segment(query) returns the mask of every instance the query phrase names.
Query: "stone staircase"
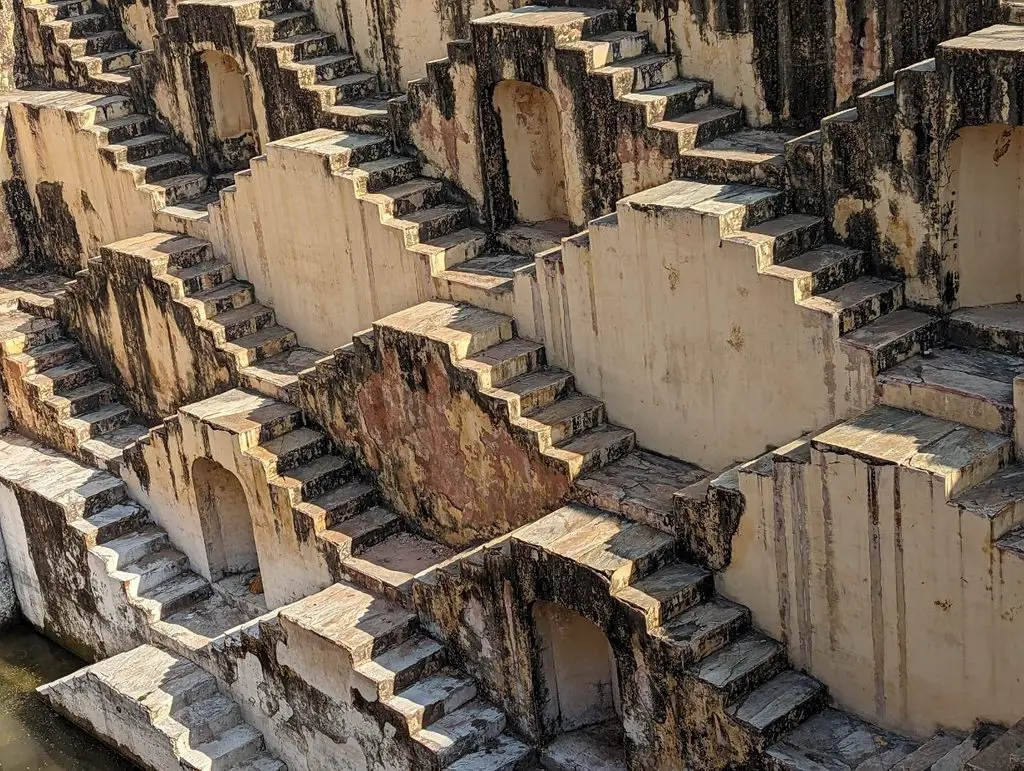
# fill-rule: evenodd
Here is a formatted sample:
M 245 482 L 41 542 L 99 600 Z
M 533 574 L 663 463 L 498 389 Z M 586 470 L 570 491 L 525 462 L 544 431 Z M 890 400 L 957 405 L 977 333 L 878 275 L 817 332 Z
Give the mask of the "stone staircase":
M 712 573 L 677 560 L 675 539 L 663 532 L 604 511 L 572 503 L 531 524 L 514 531 L 510 536 L 513 559 L 538 561 L 554 580 L 577 580 L 588 584 L 598 580 L 618 603 L 645 626 L 648 634 L 666 657 L 685 670 L 707 702 L 707 711 L 737 729 L 754 746 L 768 746 L 824 707 L 827 698 L 823 684 L 788 667 L 783 645 L 752 629 L 749 610 L 714 594 Z
M 138 64 L 139 49 L 131 43 L 111 14 L 106 4 L 93 0 L 57 0 L 53 2 L 26 3 L 23 7 L 25 21 L 33 27 L 34 39 L 41 42 L 47 80 L 52 86 L 79 88 L 95 93 L 127 96 L 131 94 L 131 79 L 128 71 L 131 66 Z
M 219 691 L 216 679 L 192 663 L 153 646 L 143 645 L 82 669 L 36 689 L 41 697 L 57 711 L 88 729 L 132 759 L 148 768 L 180 768 L 186 771 L 286 771 L 286 766 L 266 749 L 262 734 L 245 722 L 236 703 Z
M 232 267 L 228 262 L 215 258 L 210 242 L 173 233 L 153 232 L 103 247 L 101 255 L 88 270 L 80 272 L 70 292 L 83 296 L 85 302 L 104 289 L 100 284 L 105 260 L 118 259 L 139 260 L 150 275 L 157 290 L 166 293 L 179 324 L 193 328 L 208 341 L 211 349 L 222 353 L 239 384 L 286 401 L 294 401 L 297 396 L 298 373 L 307 369 L 321 356 L 320 352 L 298 346 L 294 332 L 277 324 L 274 310 L 256 301 L 252 284 L 235 278 Z
M 84 356 L 79 346 L 65 335 L 59 323 L 53 319 L 53 300 L 64 292 L 65 280 L 50 276 L 47 285 L 58 288 L 41 297 L 32 291 L 21 292 L 5 287 L 14 300 L 5 304 L 5 313 L 1 316 L 3 365 L 6 375 L 8 405 L 16 423 L 25 430 L 64 452 L 116 475 L 120 467 L 124 448 L 146 433 L 147 429 L 138 422 L 132 410 L 121 403 L 116 387 L 102 378 L 99 368 Z
M 425 338 L 446 345 L 454 367 L 466 374 L 487 410 L 505 420 L 513 433 L 564 471 L 571 479 L 605 464 L 631 451 L 636 444 L 633 431 L 609 423 L 602 401 L 577 392 L 572 373 L 547 364 L 543 345 L 520 337 L 510 317 L 472 306 L 446 302 L 427 302 L 377 321 L 371 331 L 355 336 L 356 346 L 340 351 L 357 355 L 360 349 L 372 353 L 382 328 Z
M 442 647 L 421 630 L 415 612 L 346 584 L 337 584 L 282 609 L 278 618 L 290 641 L 314 638 L 318 647 L 328 646 L 347 657 L 354 674 L 353 686 L 367 703 L 365 707 L 396 728 L 400 735 L 411 740 L 416 768 L 459 771 L 504 771 L 521 767 L 533 758 L 533 750 L 506 732 L 506 715 L 479 695 L 475 683 L 460 672 L 454 662 L 447 662 Z
M 184 0 L 177 5 L 177 12 L 186 25 L 198 23 L 221 6 L 229 11 L 228 18 L 239 19 L 236 23 L 240 33 L 250 40 L 263 81 L 274 84 L 267 90 L 266 105 L 275 136 L 286 136 L 308 130 L 316 126 L 331 127 L 348 132 L 391 132 L 387 102 L 391 95 L 381 93 L 377 74 L 361 70 L 357 57 L 341 47 L 335 35 L 318 29 L 313 13 L 290 0 L 264 0 L 243 4 L 205 0 Z
M 290 505 L 296 531 L 305 540 L 315 543 L 326 560 L 334 580 L 349 581 L 404 607 L 412 607 L 412 578 L 451 556 L 447 548 L 407 531 L 400 518 L 382 503 L 373 485 L 365 482 L 352 462 L 338 454 L 329 437 L 308 421 L 298 407 L 258 399 L 260 411 L 268 416 L 260 428 L 260 443 L 245 452 L 263 465 L 272 495 L 284 497 Z M 230 403 L 236 413 L 239 399 L 253 400 L 240 391 L 231 391 L 204 402 L 204 410 L 216 411 L 218 402 Z

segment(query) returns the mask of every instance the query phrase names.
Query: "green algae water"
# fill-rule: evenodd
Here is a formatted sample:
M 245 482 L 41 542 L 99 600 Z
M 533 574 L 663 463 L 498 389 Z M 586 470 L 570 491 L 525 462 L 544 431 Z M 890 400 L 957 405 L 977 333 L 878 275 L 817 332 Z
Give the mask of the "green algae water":
M 67 674 L 83 666 L 83 662 L 36 632 L 28 625 L 22 624 L 0 632 L 0 770 L 5 771 L 131 771 L 134 767 L 109 750 L 103 745 L 50 710 L 34 693 L 37 686 Z

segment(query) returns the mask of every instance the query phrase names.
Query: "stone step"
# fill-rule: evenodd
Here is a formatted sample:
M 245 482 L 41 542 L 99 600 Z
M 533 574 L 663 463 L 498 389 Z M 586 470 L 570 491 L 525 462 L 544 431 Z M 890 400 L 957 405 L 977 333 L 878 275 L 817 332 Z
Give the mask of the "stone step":
M 714 690 L 724 706 L 749 693 L 783 670 L 787 665 L 785 648 L 778 642 L 755 631 L 750 631 L 697 663 L 695 673 L 700 681 Z
M 527 414 L 532 414 L 572 395 L 574 391 L 575 381 L 572 374 L 557 368 L 549 367 L 541 369 L 535 369 L 508 381 L 499 387 L 483 390 L 487 396 L 502 403 L 504 412 L 508 419 L 513 420 Z
M 1007 354 L 1024 356 L 1024 303 L 1008 303 L 960 309 L 949 315 L 947 322 L 947 332 L 950 344 L 971 348 L 980 348 Z
M 248 454 L 262 462 L 267 469 L 268 475 L 283 474 L 300 466 L 311 463 L 331 451 L 332 445 L 328 437 L 320 431 L 307 427 L 299 427 L 294 430 L 263 443 L 249 450 Z
M 912 753 L 917 746 L 916 742 L 880 729 L 849 714 L 835 709 L 825 709 L 801 724 L 783 739 L 769 748 L 766 753 L 766 765 L 769 771 L 844 771 L 848 769 L 889 769 Z
M 603 731 L 599 726 L 578 730 L 559 736 L 541 752 L 541 763 L 543 768 L 549 771 L 626 771 L 625 754 L 620 737 L 612 731 Z
M 1024 720 L 1010 727 L 1007 731 L 968 761 L 966 767 L 967 771 L 1001 771 L 1019 768 L 1024 754 Z
M 490 298 L 499 298 L 512 292 L 516 274 L 535 271 L 535 257 L 501 252 L 487 252 L 457 265 L 453 268 L 434 274 L 435 284 L 440 284 L 442 292 L 456 300 L 487 306 Z
M 401 520 L 391 509 L 375 506 L 359 513 L 355 513 L 329 526 L 321 533 L 321 537 L 335 546 L 344 558 L 357 554 L 384 541 L 401 530 L 402 524 Z M 371 500 L 374 495 L 372 488 L 369 493 L 364 493 L 361 497 Z
M 62 420 L 61 424 L 74 434 L 79 443 L 111 433 L 131 424 L 133 418 L 131 410 L 119 403 L 112 403 L 76 417 L 70 417 Z
M 958 737 L 940 732 L 904 758 L 899 762 L 892 766 L 890 771 L 930 771 L 936 762 L 958 746 L 963 741 Z
M 294 331 L 276 324 L 272 324 L 255 332 L 221 344 L 220 349 L 233 355 L 239 360 L 240 369 L 246 369 L 296 347 L 297 343 L 297 337 Z
M 963 771 L 974 758 L 1007 733 L 1005 728 L 989 724 L 981 724 L 970 735 L 936 762 L 932 767 L 932 771 Z M 1002 758 L 999 754 L 991 758 L 998 763 Z
M 499 343 L 514 338 L 514 321 L 509 317 L 472 306 L 449 302 L 429 301 L 412 307 L 381 319 L 374 324 L 374 330 L 388 329 L 394 332 L 423 338 L 447 345 L 453 362 L 459 362 Z
M 81 46 L 71 46 L 71 51 L 76 51 L 75 55 L 95 55 L 99 53 L 130 49 L 131 44 L 123 31 L 114 29 L 106 29 L 92 32 L 75 38 L 71 40 L 81 41 Z
M 299 394 L 299 378 L 301 374 L 312 370 L 317 362 L 325 356 L 322 352 L 312 349 L 300 347 L 290 347 L 274 355 L 262 357 L 255 363 L 238 371 L 241 385 L 278 400 L 296 404 Z
M 827 695 L 824 685 L 816 679 L 792 670 L 786 670 L 773 678 L 727 710 L 739 723 L 771 742 L 776 740 L 785 733 L 825 706 Z
M 318 87 L 327 87 L 334 90 L 333 104 L 344 104 L 367 99 L 378 93 L 379 87 L 376 73 L 364 72 L 360 72 L 337 78 L 318 82 Z
M 771 264 L 781 263 L 817 248 L 842 250 L 846 248 L 832 244 L 822 244 L 825 228 L 824 220 L 819 217 L 797 213 L 789 213 L 745 228 L 742 234 L 757 240 L 770 238 L 771 246 L 768 262 L 757 266 L 762 270 Z
M 102 247 L 101 255 L 117 254 L 134 257 L 152 263 L 154 270 L 158 272 L 162 269 L 170 273 L 213 260 L 212 245 L 208 241 L 180 234 L 158 231 L 145 234 Z
M 289 771 L 286 764 L 266 751 L 261 751 L 248 760 L 232 767 L 231 771 Z
M 387 131 L 390 125 L 390 116 L 388 106 L 389 97 L 363 99 L 332 106 L 327 109 L 325 116 L 334 128 L 349 131 L 367 133 L 383 133 Z
M 1008 531 L 1019 521 L 1024 510 L 1024 467 L 1018 463 L 1001 469 L 984 481 L 963 493 L 952 498 L 951 502 L 964 512 L 991 522 L 993 531 L 998 536 Z
M 794 138 L 793 135 L 760 129 L 741 129 L 682 153 L 677 166 L 679 175 L 690 179 L 719 184 L 737 182 L 782 188 L 785 182 L 785 143 Z
M 641 450 L 637 450 L 618 460 L 577 479 L 571 493 L 574 500 L 592 507 L 616 513 L 668 532 L 675 532 L 677 526 L 675 495 L 709 476 L 705 470 L 688 464 Z
M 592 69 L 600 68 L 620 60 L 639 56 L 646 52 L 650 45 L 650 41 L 646 32 L 637 32 L 626 30 L 617 30 L 584 39 L 563 44 L 560 48 L 582 52 L 588 59 L 588 63 Z
M 234 277 L 233 267 L 227 261 L 214 259 L 208 260 L 184 267 L 171 266 L 166 273 L 173 277 L 181 284 L 185 294 L 190 295 L 207 290 L 231 281 Z
M 433 674 L 441 669 L 445 660 L 445 653 L 443 647 L 433 639 L 425 636 L 415 636 L 372 659 L 362 662 L 355 668 L 355 672 L 367 681 L 367 692 L 363 694 L 368 701 L 379 700 L 386 701 L 400 691 L 406 690 L 416 682 Z
M 633 106 L 642 112 L 646 124 L 651 125 L 664 120 L 700 109 L 708 105 L 712 92 L 712 85 L 705 81 L 680 78 L 669 83 L 640 91 L 635 91 L 620 95 L 619 101 Z
M 563 219 L 551 219 L 545 221 L 529 223 L 523 222 L 509 226 L 495 234 L 497 246 L 517 254 L 531 257 L 561 247 L 562 239 L 574 235 L 580 229 Z
M 334 526 L 369 509 L 376 501 L 376 493 L 372 485 L 351 481 L 336 487 L 325 494 L 310 501 L 304 501 L 295 505 L 295 509 L 299 511 L 311 521 L 315 532 L 321 532 Z
M 44 398 L 57 393 L 67 392 L 98 379 L 100 374 L 95 364 L 84 359 L 78 359 L 25 377 L 24 381 L 35 391 L 37 395 Z
M 188 742 L 192 746 L 212 741 L 219 735 L 242 722 L 240 710 L 234 701 L 223 694 L 218 693 L 195 702 L 179 710 L 172 711 L 171 718 L 178 723 L 188 729 Z
M 427 726 L 432 724 L 473 700 L 477 694 L 477 688 L 475 682 L 467 677 L 450 672 L 440 672 L 424 678 L 384 702 L 385 706 L 399 718 L 400 723 L 410 736 Z
M 339 583 L 281 609 L 279 618 L 290 635 L 310 634 L 329 644 L 337 646 L 346 652 L 354 667 L 381 656 L 385 652 L 412 638 L 417 633 L 418 622 L 415 614 L 382 598 L 371 595 L 353 586 Z
M 282 38 L 265 45 L 270 48 L 276 49 L 285 56 L 287 60 L 301 63 L 307 60 L 328 55 L 337 51 L 337 43 L 333 34 L 317 30 Z
M 593 70 L 593 74 L 611 79 L 613 94 L 616 98 L 632 91 L 641 91 L 670 83 L 679 77 L 679 71 L 674 56 L 657 53 L 649 53 L 626 59 L 621 59 L 612 64 Z
M 483 231 L 472 227 L 466 227 L 433 239 L 414 244 L 408 248 L 423 255 L 428 262 L 432 275 L 468 261 L 483 253 L 489 244 L 489 235 Z
M 700 661 L 729 644 L 749 629 L 751 612 L 745 607 L 716 596 L 710 600 L 695 606 L 672 619 L 666 624 L 652 631 L 653 636 L 662 640 L 668 653 L 678 659 L 685 667 Z
M 507 383 L 537 370 L 545 364 L 545 351 L 542 344 L 516 337 L 500 343 L 461 361 L 460 367 L 475 373 L 478 387 L 482 389 L 500 389 Z
M 628 604 L 643 613 L 648 631 L 667 623 L 682 613 L 700 603 L 704 602 L 713 594 L 714 588 L 713 574 L 702 568 L 677 561 L 617 591 L 613 595 L 620 601 Z
M 253 334 L 275 324 L 275 315 L 273 309 L 258 303 L 252 303 L 243 307 L 229 309 L 206 320 L 201 324 L 211 331 L 218 342 L 230 342 Z
M 464 756 L 447 767 L 447 771 L 517 771 L 526 767 L 524 764 L 529 763 L 534 757 L 534 752 L 532 748 L 520 741 L 506 734 L 501 734 L 497 739 L 489 743 L 479 750 Z
M 118 474 L 125 449 L 147 435 L 149 430 L 145 425 L 130 423 L 117 429 L 89 439 L 79 445 L 79 451 L 90 463 L 98 468 L 105 469 L 111 473 Z
M 254 303 L 254 290 L 252 284 L 236 280 L 225 281 L 210 288 L 198 290 L 188 295 L 188 300 L 201 305 L 206 318 L 211 318 L 231 310 L 237 310 Z
M 102 129 L 106 135 L 107 141 L 112 144 L 123 143 L 133 138 L 141 137 L 147 134 L 153 125 L 153 120 L 151 116 L 142 114 L 132 114 L 115 119 L 108 120 L 98 124 L 98 128 Z
M 54 342 L 63 338 L 63 332 L 58 322 L 50 319 L 38 317 L 13 309 L 0 316 L 0 349 L 7 355 L 17 355 L 28 349 Z
M 878 402 L 897 408 L 914 411 L 996 433 L 1012 434 L 1014 422 L 1013 379 L 1024 374 L 1024 358 L 978 349 L 943 348 L 933 350 L 930 356 L 916 356 L 899 364 L 880 374 L 877 380 Z
M 197 197 L 206 191 L 209 183 L 205 175 L 197 173 L 187 173 L 180 176 L 164 179 L 157 182 L 150 183 L 152 186 L 163 190 L 166 204 L 171 205 Z
M 183 760 L 204 769 L 208 768 L 212 771 L 225 771 L 253 758 L 265 748 L 262 735 L 248 724 L 240 723 L 222 733 L 212 740 L 201 744 L 182 753 Z
M 598 427 L 574 437 L 556 446 L 542 450 L 542 454 L 564 465 L 570 476 L 574 478 L 620 458 L 632 451 L 636 445 L 636 436 L 632 430 L 606 423 Z
M 467 704 L 413 735 L 414 752 L 423 768 L 435 771 L 448 766 L 463 757 L 480 749 L 503 733 L 506 725 L 506 716 L 501 710 L 477 699 Z
M 932 347 L 932 341 L 935 335 L 936 319 L 930 315 L 906 309 L 899 309 L 885 315 L 841 337 L 841 344 L 868 353 L 874 363 L 875 372 L 884 371 L 914 355 Z
M 188 561 L 185 555 L 172 547 L 165 547 L 146 555 L 137 561 L 122 568 L 118 572 L 138 576 L 137 593 L 143 593 L 149 591 L 169 580 L 184 573 L 187 569 Z
M 123 71 L 137 63 L 139 50 L 131 48 L 125 48 L 108 51 L 99 51 L 91 54 L 78 56 L 74 61 L 82 64 L 90 74 L 107 73 Z
M 845 335 L 901 307 L 904 299 L 902 283 L 864 275 L 833 290 L 798 301 L 800 305 L 835 317 L 840 335 Z
M 995 545 L 1001 552 L 1015 556 L 1020 559 L 1024 559 L 1024 526 L 1019 526 L 1010 530 L 997 539 Z
M 700 108 L 679 114 L 675 117 L 653 122 L 650 128 L 675 135 L 677 151 L 682 153 L 743 128 L 744 121 L 742 111 L 733 108 L 716 105 L 708 105 Z
M 412 225 L 416 226 L 416 240 L 423 241 L 430 241 L 466 227 L 469 223 L 469 213 L 466 207 L 455 204 L 444 204 L 437 206 L 411 212 L 401 217 L 397 217 L 391 222 L 402 227 Z
M 865 256 L 863 251 L 833 244 L 827 244 L 781 262 L 767 266 L 762 271 L 764 275 L 770 276 L 792 283 L 795 301 L 802 301 L 814 295 L 821 294 L 835 290 L 856 279 L 863 274 L 865 266 Z
M 392 216 L 399 217 L 420 210 L 433 207 L 443 202 L 444 187 L 442 182 L 421 177 L 416 177 L 410 180 L 396 184 L 374 193 L 366 193 L 366 200 L 375 201 L 387 206 Z
M 17 362 L 26 374 L 30 374 L 44 371 L 66 364 L 81 358 L 81 352 L 79 346 L 74 342 L 65 338 L 60 338 L 51 342 L 28 348 L 22 353 L 10 357 L 12 361 Z
M 88 88 L 97 93 L 112 95 L 121 95 L 130 96 L 132 92 L 132 81 L 127 69 L 119 71 L 100 72 L 90 73 L 88 77 Z
M 419 172 L 419 163 L 413 159 L 403 156 L 396 156 L 392 155 L 381 159 L 360 164 L 357 171 L 367 174 L 366 191 L 372 193 L 413 180 Z
M 455 555 L 450 548 L 411 533 L 400 531 L 344 560 L 343 569 L 352 582 L 399 605 L 412 608 L 412 592 L 415 578 Z
M 135 163 L 140 160 L 156 158 L 170 153 L 172 146 L 171 137 L 166 134 L 156 132 L 127 137 L 115 143 L 108 144 L 105 149 L 116 156 L 121 156 L 130 163 Z
M 95 11 L 62 18 L 68 25 L 69 32 L 71 37 L 79 38 L 111 28 L 111 22 L 107 14 L 101 11 Z M 55 4 L 41 4 L 46 6 L 50 6 Z
M 604 403 L 591 397 L 579 394 L 571 394 L 546 406 L 533 410 L 528 414 L 512 420 L 513 424 L 535 436 L 539 448 L 543 450 L 559 444 L 605 423 L 606 415 Z
M 148 608 L 153 617 L 157 619 L 165 618 L 212 595 L 213 589 L 207 581 L 194 573 L 186 571 L 165 581 L 149 590 L 140 593 L 137 599 L 143 605 Z
M 134 501 L 127 501 L 104 509 L 75 523 L 77 529 L 87 537 L 92 545 L 101 545 L 140 529 L 148 524 L 149 516 L 148 511 Z
M 899 465 L 928 473 L 942 481 L 947 499 L 968 490 L 987 479 L 1010 462 L 1013 455 L 1013 442 L 1008 437 L 968 427 L 961 424 L 885 406 L 877 406 L 814 437 L 810 443 L 819 451 L 851 455 L 874 462 Z
M 277 478 L 277 482 L 283 486 L 294 489 L 306 500 L 313 500 L 321 497 L 348 481 L 353 471 L 350 463 L 341 456 L 326 454 L 302 465 L 288 470 Z
M 110 570 L 122 569 L 126 566 L 137 562 L 148 555 L 166 547 L 169 542 L 167 533 L 154 525 L 145 525 L 137 530 L 130 532 L 107 541 L 99 546 L 95 547 L 95 551 L 105 562 Z
M 313 32 L 317 29 L 315 17 L 308 11 L 300 9 L 298 10 L 287 10 L 261 17 L 258 21 L 264 24 L 269 23 L 273 26 L 273 35 L 275 40 Z
M 291 69 L 301 73 L 305 72 L 309 74 L 311 81 L 325 81 L 360 72 L 359 63 L 356 57 L 349 52 L 337 51 L 326 55 L 305 58 L 300 62 L 293 62 L 282 65 L 286 69 Z
M 675 543 L 672 536 L 635 522 L 577 504 L 569 504 L 532 524 L 514 531 L 513 538 L 520 542 L 588 568 L 606 578 L 613 593 L 652 574 L 675 558 Z

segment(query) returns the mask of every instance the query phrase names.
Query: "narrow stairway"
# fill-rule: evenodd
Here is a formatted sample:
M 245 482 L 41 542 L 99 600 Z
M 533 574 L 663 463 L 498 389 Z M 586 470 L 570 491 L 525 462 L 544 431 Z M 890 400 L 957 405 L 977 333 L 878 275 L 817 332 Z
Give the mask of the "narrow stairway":
M 218 690 L 217 680 L 193 663 L 150 645 L 143 645 L 87 667 L 38 688 L 39 695 L 57 711 L 90 730 L 103 732 L 100 737 L 138 761 L 156 768 L 179 768 L 191 771 L 286 771 L 286 766 L 266 749 L 262 734 L 245 722 L 236 703 Z

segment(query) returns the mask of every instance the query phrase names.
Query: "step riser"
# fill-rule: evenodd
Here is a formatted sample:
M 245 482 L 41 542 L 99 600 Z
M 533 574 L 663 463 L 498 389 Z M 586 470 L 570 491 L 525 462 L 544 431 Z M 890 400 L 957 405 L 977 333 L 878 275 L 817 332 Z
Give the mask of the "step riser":
M 25 374 L 33 374 L 66 364 L 81 358 L 81 352 L 77 345 L 69 344 L 57 350 L 44 352 L 37 352 L 30 349 L 26 352 L 33 360 Z
M 876 385 L 879 404 L 906 410 L 1004 435 L 1013 435 L 1014 409 L 1012 404 L 1000 404 L 963 394 L 957 394 L 923 384 L 908 385 L 900 382 L 891 382 L 883 380 Z
M 95 35 L 84 39 L 84 52 L 89 55 L 93 55 L 105 52 L 123 50 L 131 45 L 123 32 L 109 35 Z
M 392 199 L 392 214 L 396 217 L 401 217 L 423 209 L 429 208 L 443 203 L 443 186 L 439 182 L 429 188 L 410 195 Z
M 360 71 L 358 63 L 353 56 L 336 62 L 315 65 L 315 80 L 320 81 L 332 80 L 351 75 L 356 74 Z
M 226 311 L 242 308 L 255 302 L 253 288 L 249 285 L 244 285 L 229 295 L 203 300 L 205 318 L 211 318 Z
M 350 154 L 349 161 L 349 166 L 357 166 L 364 163 L 382 160 L 390 156 L 392 152 L 392 148 L 390 142 L 382 140 L 361 145 L 352 149 Z
M 175 560 L 163 562 L 157 567 L 151 569 L 140 575 L 137 589 L 138 593 L 148 592 L 166 581 L 183 573 L 187 566 L 187 560 L 183 554 Z M 125 572 L 136 572 L 129 565 Z
M 297 343 L 297 337 L 293 331 L 288 330 L 277 337 L 260 342 L 257 346 L 246 349 L 244 356 L 245 362 L 244 366 L 249 366 L 295 347 Z
M 683 178 L 694 178 L 710 184 L 721 184 L 738 183 L 779 188 L 784 187 L 786 171 L 784 163 L 778 162 L 772 163 L 689 155 L 683 154 L 676 163 L 676 173 Z
M 161 603 L 160 612 L 160 618 L 165 619 L 174 614 L 202 600 L 212 596 L 213 590 L 209 585 L 205 585 L 168 601 Z
M 331 442 L 325 435 L 313 442 L 294 449 L 277 456 L 276 466 L 277 472 L 281 474 L 311 462 L 331 451 Z
M 129 163 L 144 160 L 168 153 L 172 148 L 170 137 L 165 136 L 148 141 L 143 143 L 130 145 L 126 154 L 126 158 Z
M 147 556 L 169 545 L 169 540 L 166 533 L 161 532 L 143 540 L 139 541 L 126 548 L 119 548 L 117 553 L 116 568 L 121 571 L 126 567 L 138 562 Z
M 575 384 L 574 378 L 570 375 L 560 382 L 523 394 L 517 399 L 509 403 L 511 419 L 551 405 L 574 392 Z
M 526 354 L 522 354 L 493 367 L 492 366 L 481 387 L 499 388 L 516 378 L 534 371 L 546 365 L 545 349 L 539 348 Z
M 44 383 L 38 387 L 38 395 L 46 396 L 74 389 L 87 384 L 99 378 L 99 370 L 94 365 L 90 366 L 73 372 L 58 375 L 50 381 L 49 385 Z
M 369 172 L 367 177 L 366 186 L 367 192 L 378 192 L 387 188 L 410 181 L 416 177 L 419 171 L 418 166 L 413 160 L 402 164 L 391 166 L 385 169 L 376 169 Z
M 74 2 L 63 5 L 58 9 L 56 18 L 61 19 L 66 19 L 89 14 L 94 12 L 93 0 L 80 0 L 80 2 Z
M 275 318 L 274 312 L 268 308 L 240 322 L 235 322 L 221 328 L 218 338 L 230 342 L 256 333 L 274 324 Z M 213 317 L 212 321 L 217 322 L 217 318 Z
M 117 390 L 112 385 L 102 390 L 74 398 L 69 401 L 56 404 L 48 401 L 56 416 L 60 419 L 88 414 L 113 403 L 117 400 Z
M 592 407 L 544 428 L 537 432 L 538 440 L 544 449 L 561 443 L 588 430 L 592 429 L 604 423 L 606 418 L 604 404 L 600 403 Z
M 342 104 L 369 98 L 375 95 L 379 92 L 378 85 L 376 78 L 344 84 L 335 86 L 335 104 Z
M 950 344 L 967 348 L 979 348 L 996 352 L 1020 356 L 1024 355 L 1024 333 L 1017 333 L 1007 329 L 988 329 L 954 318 L 949 318 L 947 324 L 946 335 Z
M 707 106 L 711 98 L 712 90 L 709 84 L 701 84 L 683 93 L 669 95 L 655 104 L 647 106 L 648 124 L 660 120 L 682 116 L 686 113 Z
M 304 500 L 312 500 L 321 496 L 345 483 L 351 474 L 351 469 L 344 467 L 339 469 L 335 469 L 302 482 L 301 493 Z
M 775 239 L 773 250 L 773 261 L 777 264 L 811 250 L 820 245 L 824 239 L 824 222 L 819 222 L 813 225 L 799 229 Z
M 185 156 L 174 160 L 163 162 L 156 165 L 151 165 L 146 167 L 145 178 L 148 183 L 156 182 L 187 174 L 191 169 L 191 160 Z
M 305 59 L 314 58 L 327 55 L 333 53 L 337 50 L 337 46 L 333 36 L 327 36 L 295 44 L 293 47 L 292 61 L 300 62 Z
M 112 540 L 123 536 L 130 532 L 143 526 L 148 521 L 148 513 L 144 510 L 140 510 L 130 516 L 124 517 L 114 522 L 106 523 L 98 528 L 96 536 L 96 543 L 102 545 Z
M 423 705 L 422 709 L 413 715 L 403 715 L 397 712 L 393 715 L 398 725 L 405 728 L 410 736 L 423 728 L 432 724 L 476 698 L 476 685 L 470 682 L 439 701 Z
M 213 740 L 223 732 L 241 723 L 242 719 L 241 713 L 237 705 L 233 705 L 231 709 L 218 715 L 210 721 L 197 725 L 189 725 L 188 743 L 193 747 Z
M 111 144 L 115 144 L 142 136 L 151 131 L 152 127 L 152 119 L 146 118 L 138 122 L 133 122 L 107 130 L 107 141 Z
M 329 124 L 328 128 L 355 133 L 387 133 L 390 129 L 390 117 L 386 115 L 371 115 L 355 116 L 328 111 L 322 118 Z M 431 240 L 428 238 L 420 240 Z
M 170 205 L 193 198 L 197 197 L 206 191 L 208 184 L 205 179 L 200 178 L 198 179 L 190 179 L 186 182 L 172 184 L 168 186 L 164 186 L 166 204 Z
M 228 771 L 238 765 L 252 758 L 264 749 L 264 744 L 262 736 L 256 735 L 250 741 L 243 745 L 233 748 L 228 752 L 223 755 L 213 759 L 210 767 L 210 771 Z
M 403 530 L 403 525 L 401 520 L 397 518 L 372 530 L 360 533 L 351 539 L 351 554 L 357 556 L 366 550 L 383 542 L 393 535 L 397 534 Z
M 285 20 L 277 22 L 274 27 L 274 40 L 279 40 L 297 35 L 311 33 L 316 31 L 316 24 L 312 14 L 306 13 L 301 15 L 292 17 Z
M 839 329 L 840 335 L 845 334 L 861 327 L 902 306 L 903 302 L 903 286 L 900 284 L 895 287 L 865 300 L 850 308 L 844 309 L 839 317 Z
M 105 16 L 92 17 L 90 14 L 90 18 L 84 18 L 74 17 L 70 19 L 70 37 L 75 38 L 82 38 L 109 30 L 111 28 L 110 23 Z

